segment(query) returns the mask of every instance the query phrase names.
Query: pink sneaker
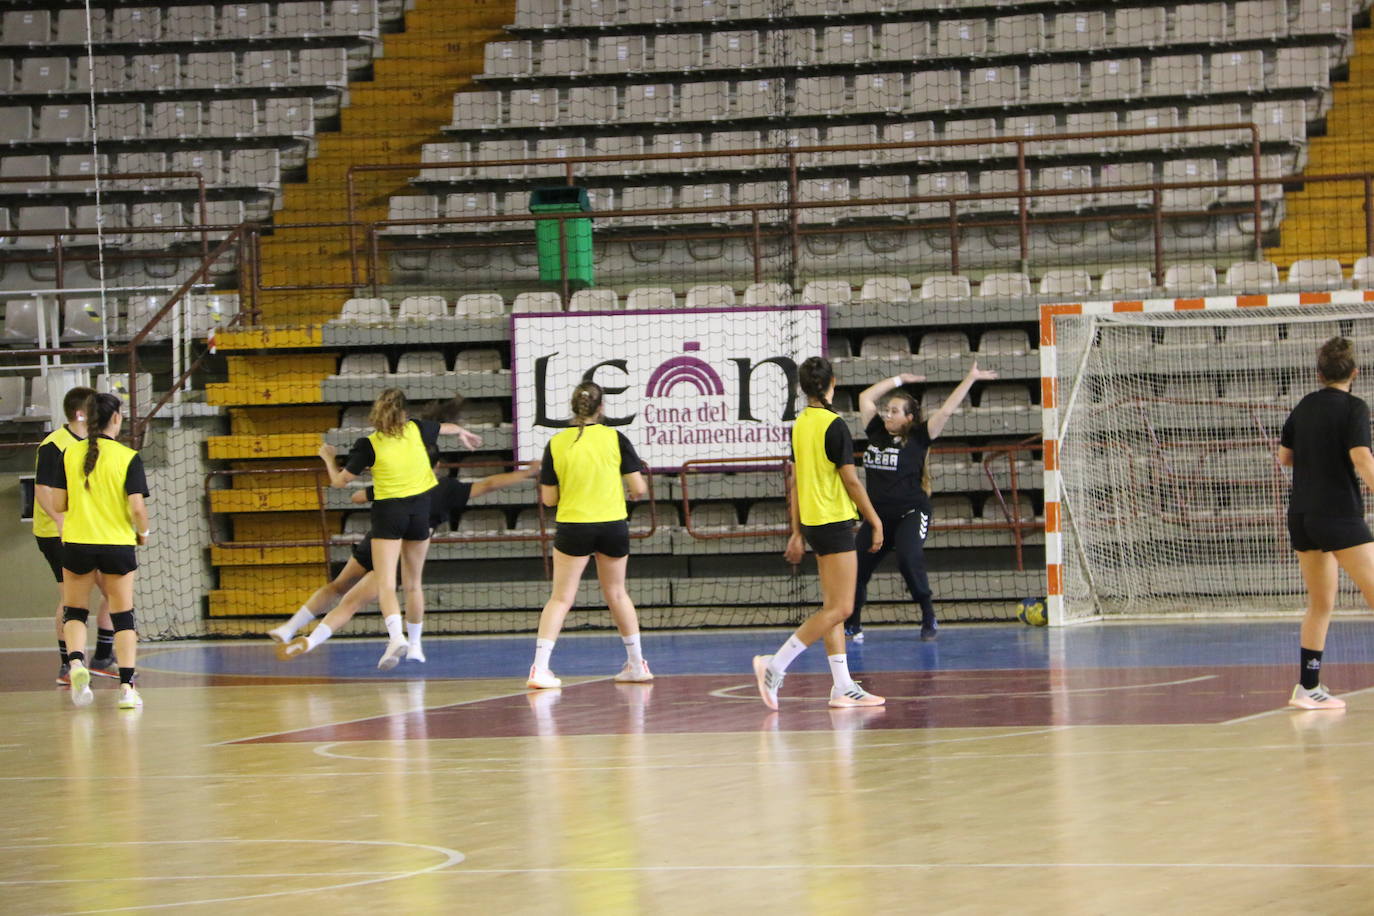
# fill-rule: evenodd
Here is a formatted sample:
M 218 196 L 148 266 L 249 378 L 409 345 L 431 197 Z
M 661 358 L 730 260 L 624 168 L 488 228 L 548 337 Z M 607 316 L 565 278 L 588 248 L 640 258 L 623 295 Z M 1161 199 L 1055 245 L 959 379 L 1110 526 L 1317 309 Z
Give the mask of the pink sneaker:
M 785 675 L 774 672 L 769 666 L 772 655 L 753 656 L 753 669 L 756 676 L 758 690 L 763 701 L 768 708 L 774 711 L 778 710 L 778 691 L 782 684 Z
M 613 681 L 620 683 L 642 683 L 652 681 L 654 676 L 647 665 L 647 661 L 641 660 L 638 666 L 634 666 L 628 659 L 619 673 L 614 676 Z
M 836 688 L 832 688 L 828 705 L 833 708 L 878 707 L 885 704 L 885 698 L 867 692 L 855 682 L 847 690 L 841 691 Z
M 533 689 L 554 689 L 561 688 L 561 679 L 557 678 L 549 669 L 541 669 L 531 666 L 527 680 L 527 687 Z
M 1325 687 L 1320 685 L 1310 690 L 1304 688 L 1299 684 L 1294 689 L 1288 705 L 1305 710 L 1331 710 L 1346 709 L 1346 702 L 1331 695 Z

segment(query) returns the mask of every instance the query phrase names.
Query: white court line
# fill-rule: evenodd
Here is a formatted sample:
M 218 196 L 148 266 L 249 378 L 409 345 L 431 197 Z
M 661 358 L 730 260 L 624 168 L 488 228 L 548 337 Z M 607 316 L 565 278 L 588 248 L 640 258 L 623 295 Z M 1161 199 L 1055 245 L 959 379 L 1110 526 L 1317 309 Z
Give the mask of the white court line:
M 369 847 L 398 847 L 429 851 L 444 856 L 444 861 L 431 866 L 327 886 L 155 904 L 141 904 L 137 906 L 71 911 L 61 916 L 77 916 L 81 914 L 138 911 L 221 903 L 332 891 L 400 880 L 442 870 L 465 860 L 464 853 L 438 846 L 392 841 L 289 839 L 234 839 L 167 840 L 163 841 L 119 841 L 99 843 L 73 843 L 19 844 L 0 846 L 0 849 L 28 850 L 64 848 L 126 846 L 186 846 L 198 844 L 288 844 L 345 845 Z M 375 871 L 355 874 L 376 875 Z M 334 873 L 334 876 L 344 877 L 347 873 Z M 236 875 L 225 875 L 228 880 Z M 212 879 L 216 876 L 203 876 Z
M 1066 694 L 1095 693 L 1117 691 L 1138 690 L 1187 684 L 1216 679 L 1219 675 L 1205 675 L 1191 678 L 1160 682 L 1102 687 L 1042 690 L 1038 691 L 1008 691 L 992 693 L 957 694 L 932 694 L 912 697 L 887 695 L 888 700 L 980 699 L 1043 696 L 1058 696 Z M 737 696 L 733 693 L 740 690 L 757 691 L 756 684 L 746 684 L 712 690 L 709 695 L 720 699 L 757 701 L 757 696 L 743 697 Z M 817 700 L 823 697 L 781 697 L 782 700 Z
M 1285 705 L 1285 706 L 1246 716 L 1224 721 L 1218 724 L 1224 726 L 1235 725 L 1284 713 L 1329 713 L 1333 710 L 1305 710 Z M 1370 687 L 1340 694 L 1341 698 L 1355 696 L 1374 691 L 1374 687 Z
M 263 879 L 280 879 L 317 877 L 400 876 L 399 872 L 350 871 L 344 872 L 307 872 L 285 873 L 164 876 L 130 875 L 111 875 L 95 878 L 65 879 L 0 880 L 0 886 L 55 885 L 66 885 L 87 883 L 136 882 L 140 883 L 154 881 L 168 882 L 181 881 Z
M 375 719 L 392 717 L 399 714 L 385 711 L 344 721 L 308 725 L 279 731 L 209 743 L 209 747 L 221 746 L 257 740 L 321 728 L 335 727 Z M 420 705 L 407 709 L 405 713 L 429 711 L 527 695 L 530 691 L 529 687 L 520 691 L 483 697 L 465 701 L 438 704 L 431 706 Z M 584 684 L 610 680 L 612 675 L 564 686 L 563 690 Z

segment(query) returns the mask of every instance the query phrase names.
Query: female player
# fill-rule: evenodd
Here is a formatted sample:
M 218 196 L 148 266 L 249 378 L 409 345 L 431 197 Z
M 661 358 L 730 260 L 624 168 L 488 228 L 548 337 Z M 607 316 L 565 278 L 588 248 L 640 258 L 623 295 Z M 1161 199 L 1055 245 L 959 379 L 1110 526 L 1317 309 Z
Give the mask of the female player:
M 58 585 L 58 599 L 55 614 L 55 623 L 60 661 L 57 684 L 70 684 L 68 657 L 64 633 L 65 623 L 64 601 L 61 592 L 62 575 L 61 530 L 64 518 L 52 505 L 52 482 L 57 476 L 62 464 L 62 455 L 72 443 L 87 437 L 85 406 L 88 399 L 97 392 L 87 387 L 76 387 L 67 391 L 63 399 L 63 410 L 66 422 L 44 438 L 37 451 L 35 473 L 33 531 L 39 549 L 48 563 Z M 95 655 L 85 665 L 92 674 L 112 678 L 118 677 L 118 667 L 112 653 L 114 634 L 107 604 L 102 596 L 98 613 L 98 635 Z
M 1358 373 L 1350 340 L 1339 337 L 1328 340 L 1318 351 L 1317 369 L 1323 387 L 1305 396 L 1288 416 L 1281 433 L 1279 463 L 1294 470 L 1287 519 L 1291 542 L 1296 553 L 1309 600 L 1300 633 L 1300 678 L 1288 704 L 1303 709 L 1343 709 L 1347 703 L 1332 695 L 1320 682 L 1321 662 L 1331 613 L 1335 602 L 1339 569 L 1344 569 L 1374 608 L 1374 538 L 1366 524 L 1357 476 L 1374 489 L 1374 456 L 1371 452 L 1370 414 L 1367 404 L 1349 391 Z
M 821 609 L 809 617 L 774 655 L 754 656 L 753 665 L 762 699 L 770 709 L 778 710 L 778 692 L 788 666 L 810 644 L 823 638 L 834 682 L 828 705 L 838 708 L 881 706 L 886 699 L 869 693 L 853 681 L 848 669 L 842 625 L 853 608 L 857 563 L 853 522 L 859 513 L 872 529 L 870 550 L 876 553 L 883 547 L 884 526 L 859 480 L 855 467 L 853 442 L 845 422 L 830 407 L 836 380 L 829 360 L 811 356 L 799 368 L 799 382 L 808 403 L 792 428 L 793 475 L 789 484 L 789 508 L 792 532 L 783 555 L 793 565 L 802 561 L 804 538 L 816 554 L 823 603 Z
M 869 443 L 863 457 L 867 492 L 883 524 L 884 540 L 880 551 L 870 551 L 871 531 L 865 522 L 857 534 L 858 564 L 853 611 L 845 623 L 845 636 L 863 642 L 861 615 L 870 578 L 886 553 L 896 549 L 899 569 L 915 602 L 921 607 L 921 639 L 927 641 L 937 639 L 938 630 L 922 548 L 932 515 L 927 451 L 975 382 L 998 378 L 996 372 L 978 369 L 976 362 L 937 411 L 923 421 L 915 398 L 897 389 L 901 385 L 924 380 L 922 376 L 903 373 L 870 386 L 859 394 L 860 415 Z
M 284 659 L 296 658 L 320 645 L 377 596 L 376 577 L 373 573 L 371 538 L 367 536 L 354 547 L 348 562 L 335 579 L 322 587 L 285 623 L 267 632 L 279 645 L 279 656 Z M 455 526 L 470 499 L 510 486 L 537 474 L 539 462 L 530 462 L 522 469 L 493 475 L 470 483 L 450 477 L 442 477 L 430 495 L 429 523 L 432 530 L 447 520 Z M 422 623 L 407 623 L 407 659 L 421 663 L 426 660 L 420 641 Z M 337 605 L 308 637 L 296 637 L 296 633 L 337 601 Z M 353 493 L 350 500 L 356 505 L 366 504 L 375 494 L 373 486 Z
M 371 553 L 377 578 L 378 598 L 390 640 L 377 666 L 382 670 L 390 670 L 406 655 L 409 644 L 403 633 L 397 590 L 398 567 L 402 567 L 409 624 L 422 624 L 423 615 L 422 570 L 429 543 L 429 493 L 437 484 L 429 453 L 437 448 L 438 435 L 457 435 L 469 450 L 481 445 L 481 439 L 457 424 L 409 419 L 405 394 L 399 388 L 384 389 L 374 403 L 368 420 L 376 432 L 356 440 L 344 469 L 335 467 L 336 450 L 326 442 L 318 449 L 333 487 L 343 488 L 365 470 L 371 467 L 376 499 L 371 510 Z
M 571 398 L 572 426 L 553 436 L 545 448 L 540 477 L 540 495 L 544 506 L 557 507 L 557 528 L 553 549 L 553 580 L 551 594 L 540 617 L 534 660 L 527 679 L 528 688 L 560 688 L 561 682 L 549 669 L 551 654 L 589 558 L 594 554 L 601 589 L 628 656 L 615 682 L 647 682 L 654 678 L 642 654 L 636 610 L 624 586 L 629 550 L 626 489 L 631 499 L 641 499 L 648 493 L 641 462 L 626 436 L 601 424 L 603 392 L 598 384 L 586 380 L 576 387 Z
M 65 635 L 68 644 L 72 701 L 78 707 L 91 703 L 90 671 L 83 662 L 87 627 L 89 595 L 99 571 L 99 584 L 110 609 L 120 681 L 119 709 L 141 708 L 143 702 L 134 684 L 137 639 L 133 600 L 134 573 L 137 568 L 135 546 L 147 545 L 150 529 L 145 500 L 148 495 L 145 472 L 138 452 L 114 440 L 122 428 L 121 401 L 111 394 L 92 394 L 85 403 L 88 437 L 67 446 L 58 478 L 52 484 L 54 509 L 64 514 L 62 555 Z

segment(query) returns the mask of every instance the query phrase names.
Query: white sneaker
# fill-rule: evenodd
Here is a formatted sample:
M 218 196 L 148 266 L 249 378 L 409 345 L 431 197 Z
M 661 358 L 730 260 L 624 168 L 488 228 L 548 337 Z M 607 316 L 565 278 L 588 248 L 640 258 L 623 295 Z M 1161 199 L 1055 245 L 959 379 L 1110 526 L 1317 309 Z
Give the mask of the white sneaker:
M 89 705 L 93 700 L 93 693 L 90 688 L 91 673 L 81 662 L 73 661 L 70 665 L 70 676 L 71 696 L 74 706 L 81 707 Z
M 391 670 L 407 655 L 408 647 L 406 640 L 392 638 L 389 642 L 377 665 L 379 670 Z
M 885 704 L 885 698 L 869 693 L 856 683 L 852 683 L 849 687 L 843 690 L 832 688 L 828 705 L 833 708 L 878 707 Z
M 635 666 L 627 660 L 619 673 L 613 677 L 613 681 L 621 683 L 639 683 L 651 681 L 654 677 L 646 661 L 641 659 L 639 665 Z
M 531 666 L 527 680 L 526 687 L 534 689 L 550 689 L 561 688 L 561 681 L 549 669 L 538 669 L 534 666 Z
M 1325 686 L 1321 685 L 1309 690 L 1304 688 L 1299 683 L 1294 689 L 1288 705 L 1307 710 L 1334 710 L 1347 708 L 1345 701 L 1331 695 Z M 73 674 L 73 689 L 75 689 L 75 668 Z
M 768 708 L 774 711 L 778 710 L 778 692 L 783 682 L 785 674 L 775 672 L 768 666 L 773 655 L 762 655 L 753 657 L 753 667 L 760 695 L 763 701 Z
M 123 709 L 134 709 L 141 708 L 143 704 L 141 696 L 133 684 L 121 684 L 120 696 L 118 702 L 118 708 Z
M 267 631 L 267 635 L 275 642 L 280 645 L 284 645 L 290 642 L 296 634 L 290 629 L 288 624 L 283 624 Z
M 407 654 L 406 656 L 408 660 L 420 663 L 426 663 L 426 657 L 419 641 L 408 644 Z

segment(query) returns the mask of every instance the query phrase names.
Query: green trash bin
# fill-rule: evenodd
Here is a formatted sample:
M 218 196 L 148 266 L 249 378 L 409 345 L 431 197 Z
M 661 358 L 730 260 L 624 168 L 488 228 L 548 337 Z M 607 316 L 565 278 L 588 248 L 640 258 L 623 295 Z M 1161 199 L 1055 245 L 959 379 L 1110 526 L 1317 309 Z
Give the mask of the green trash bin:
M 563 279 L 561 268 L 563 262 L 560 253 L 560 232 L 565 235 L 566 259 L 569 287 L 574 290 L 592 287 L 594 283 L 592 236 L 592 220 L 588 218 L 569 218 L 561 220 L 535 220 L 535 229 L 540 281 L 558 285 Z M 574 186 L 559 186 L 534 189 L 531 193 L 529 209 L 533 214 L 587 212 L 591 210 L 586 189 Z

